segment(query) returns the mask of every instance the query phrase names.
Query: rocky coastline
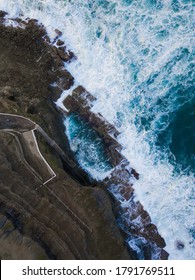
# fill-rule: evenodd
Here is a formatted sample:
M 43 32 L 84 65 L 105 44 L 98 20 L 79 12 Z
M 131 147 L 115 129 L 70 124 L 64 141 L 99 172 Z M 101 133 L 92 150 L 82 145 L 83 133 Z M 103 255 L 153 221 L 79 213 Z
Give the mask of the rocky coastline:
M 75 162 L 74 169 L 70 166 L 69 162 L 60 157 L 38 134 L 37 138 L 41 151 L 57 174 L 56 179 L 43 187 L 22 164 L 18 164 L 18 157 L 14 141 L 5 133 L 0 132 L 0 235 L 1 259 L 134 259 L 138 257 L 124 244 L 127 236 L 141 236 L 151 241 L 143 249 L 145 259 L 151 259 L 151 244 L 157 244 L 161 250 L 160 259 L 168 259 L 168 254 L 163 250 L 165 243 L 158 233 L 156 227 L 151 222 L 150 218 L 141 205 L 132 201 L 132 206 L 137 210 L 130 213 L 120 207 L 116 200 L 110 196 L 106 189 L 114 181 L 120 183 L 121 191 L 128 200 L 132 197 L 133 191 L 132 185 L 127 186 L 118 174 L 124 171 L 120 169 L 113 174 L 112 181 L 108 178 L 103 182 L 98 182 L 89 177 L 87 173 L 79 167 L 71 150 L 64 132 L 63 117 L 64 112 L 59 111 L 56 107 L 54 102 L 58 99 L 63 90 L 69 89 L 74 83 L 74 79 L 64 67 L 64 62 L 69 63 L 75 58 L 74 54 L 66 49 L 65 43 L 60 39 L 61 32 L 56 29 L 56 38 L 51 43 L 43 25 L 38 24 L 36 20 L 30 19 L 24 21 L 20 19 L 10 19 L 4 12 L 0 10 L 0 113 L 10 113 L 25 116 L 37 123 L 55 140 L 70 159 Z M 96 117 L 91 114 L 86 102 L 94 97 L 90 95 L 83 100 L 84 106 L 77 107 L 82 103 L 82 94 L 87 92 L 81 87 L 72 95 L 78 98 L 79 104 L 70 98 L 65 101 L 65 105 L 71 110 L 77 110 L 84 118 L 88 120 L 104 139 L 109 129 L 117 137 L 117 131 L 107 123 L 101 124 Z M 120 216 L 129 215 L 130 219 L 136 219 L 135 213 L 142 216 L 147 229 L 140 235 L 141 229 L 133 227 L 130 223 L 125 225 L 126 221 L 119 219 L 123 224 L 120 231 L 116 219 Z M 113 138 L 106 137 L 106 144 L 115 166 L 124 160 L 120 153 L 116 153 L 117 141 Z M 138 179 L 139 174 L 135 170 L 131 169 L 128 175 Z M 80 218 L 85 224 L 79 223 Z
M 1 259 L 130 259 L 135 258 L 127 249 L 124 243 L 123 237 L 117 226 L 112 209 L 112 204 L 107 194 L 75 163 L 73 170 L 38 134 L 37 137 L 42 154 L 49 162 L 58 176 L 46 186 L 41 186 L 34 176 L 19 162 L 15 141 L 7 134 L 0 131 L 0 237 Z M 64 68 L 64 61 L 68 61 L 74 58 L 73 54 L 65 50 L 62 42 L 58 39 L 60 32 L 56 30 L 56 39 L 59 48 L 53 46 L 49 39 L 43 26 L 38 25 L 36 20 L 9 19 L 4 12 L 0 12 L 0 109 L 1 113 L 10 113 L 24 116 L 39 124 L 60 146 L 72 161 L 75 157 L 71 152 L 64 131 L 62 116 L 53 103 L 64 89 L 68 89 L 75 79 Z M 79 223 L 78 218 L 86 223 L 88 228 Z

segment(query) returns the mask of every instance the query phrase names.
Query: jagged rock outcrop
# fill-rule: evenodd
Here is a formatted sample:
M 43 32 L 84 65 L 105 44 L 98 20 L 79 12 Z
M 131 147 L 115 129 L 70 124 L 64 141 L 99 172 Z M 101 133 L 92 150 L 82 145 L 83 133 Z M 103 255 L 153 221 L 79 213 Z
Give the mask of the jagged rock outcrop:
M 48 184 L 43 186 L 22 162 L 18 152 L 18 147 L 14 137 L 8 133 L 0 131 L 0 237 L 1 259 L 117 259 L 131 259 L 135 257 L 129 252 L 124 244 L 124 240 L 118 228 L 113 214 L 111 201 L 105 191 L 87 176 L 79 167 L 71 168 L 59 156 L 43 139 L 40 135 L 36 135 L 42 153 L 58 176 Z M 35 20 L 24 21 L 17 19 L 17 27 L 5 26 L 4 12 L 0 12 L 0 112 L 11 113 L 25 116 L 37 123 L 55 140 L 69 157 L 74 160 L 64 133 L 62 115 L 57 111 L 53 102 L 58 98 L 63 89 L 68 89 L 75 81 L 65 68 L 62 60 L 67 61 L 73 59 L 74 55 L 67 51 L 63 54 L 65 49 L 60 39 L 60 32 L 56 32 L 56 48 L 50 41 L 43 26 L 39 26 Z
M 153 224 L 149 215 L 144 209 L 141 203 L 135 200 L 135 196 L 133 186 L 133 181 L 139 179 L 139 175 L 130 165 L 128 161 L 121 153 L 122 148 L 117 139 L 119 133 L 115 127 L 105 120 L 101 114 L 92 112 L 93 103 L 97 100 L 88 92 L 82 86 L 78 86 L 72 91 L 71 95 L 68 95 L 64 101 L 64 105 L 66 109 L 66 114 L 69 115 L 75 113 L 79 115 L 81 119 L 83 119 L 88 122 L 91 126 L 103 139 L 111 163 L 114 169 L 110 175 L 102 181 L 102 186 L 109 189 L 115 198 L 117 197 L 115 210 L 118 218 L 118 222 L 126 235 L 127 240 L 138 240 L 136 245 L 140 250 L 140 256 L 145 259 L 150 259 L 154 257 L 160 259 L 167 259 L 168 253 L 162 249 L 166 246 L 164 239 L 160 235 L 155 225 Z
M 12 257 L 22 258 L 27 255 L 20 254 L 19 250 L 16 255 L 15 249 L 21 247 L 21 252 L 29 250 L 29 257 L 37 259 L 47 258 L 56 259 L 123 259 L 127 259 L 130 257 L 126 249 L 123 245 L 123 241 L 119 231 L 116 226 L 111 204 L 109 199 L 105 192 L 99 188 L 94 188 L 81 186 L 60 168 L 56 165 L 57 178 L 52 181 L 47 185 L 43 186 L 40 183 L 19 159 L 17 151 L 17 146 L 14 139 L 10 135 L 1 132 L 0 139 L 0 191 L 0 212 L 1 214 L 0 225 L 2 233 L 0 240 L 3 238 L 5 244 L 2 258 L 14 258 Z M 29 240 L 30 248 L 22 240 Z M 13 248 L 9 247 L 10 240 L 14 244 Z M 43 153 L 48 147 L 44 145 L 42 148 Z M 4 225 L 5 216 L 9 226 Z

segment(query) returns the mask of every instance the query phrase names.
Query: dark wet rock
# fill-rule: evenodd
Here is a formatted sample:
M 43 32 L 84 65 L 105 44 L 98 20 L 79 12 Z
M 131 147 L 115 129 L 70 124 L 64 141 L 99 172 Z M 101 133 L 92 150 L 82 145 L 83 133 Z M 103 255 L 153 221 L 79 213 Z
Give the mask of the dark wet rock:
M 64 105 L 68 110 L 67 114 L 76 113 L 82 118 L 86 120 L 91 126 L 101 137 L 104 141 L 105 147 L 112 165 L 114 169 L 110 175 L 102 181 L 102 186 L 109 189 L 112 194 L 114 188 L 117 189 L 117 199 L 113 194 L 113 198 L 115 205 L 115 212 L 118 218 L 118 220 L 124 233 L 128 236 L 135 236 L 131 238 L 139 237 L 143 242 L 141 249 L 146 260 L 152 258 L 152 248 L 154 247 L 158 248 L 160 258 L 167 258 L 168 254 L 163 249 L 166 245 L 164 239 L 160 236 L 156 227 L 151 221 L 149 214 L 144 209 L 140 202 L 134 199 L 133 181 L 139 179 L 139 175 L 136 170 L 132 168 L 126 158 L 121 154 L 122 148 L 117 139 L 119 133 L 115 127 L 105 120 L 101 114 L 92 112 L 92 108 L 96 99 L 93 95 L 89 93 L 86 89 L 81 86 L 79 86 L 72 91 L 72 95 L 67 96 L 64 101 Z M 126 208 L 122 205 L 126 203 Z
M 116 139 L 119 133 L 115 127 L 105 120 L 101 114 L 97 114 L 90 111 L 93 106 L 93 102 L 97 99 L 87 91 L 81 86 L 79 86 L 73 90 L 72 95 L 67 97 L 64 101 L 65 107 L 71 112 L 75 112 L 79 114 L 83 118 L 88 121 L 93 128 L 103 139 L 105 143 L 105 147 L 111 159 L 112 166 L 115 166 L 121 163 L 124 158 L 120 152 L 122 148 Z
M 119 133 L 116 128 L 107 122 L 101 114 L 96 114 L 91 111 L 96 98 L 80 86 L 73 90 L 72 96 L 67 97 L 64 104 L 70 112 L 76 112 L 83 118 L 88 121 L 104 140 L 106 149 L 110 156 L 112 165 L 118 167 L 97 187 L 97 182 L 90 180 L 85 172 L 76 165 L 74 169 L 40 138 L 38 138 L 43 153 L 50 162 L 58 175 L 56 181 L 50 183 L 49 188 L 41 187 L 39 182 L 25 168 L 22 163 L 18 164 L 18 156 L 14 140 L 7 135 L 1 136 L 0 155 L 2 159 L 0 178 L 1 189 L 0 200 L 5 206 L 2 215 L 7 215 L 9 208 L 20 216 L 9 216 L 8 218 L 13 227 L 9 236 L 12 240 L 15 235 L 32 240 L 35 247 L 43 250 L 46 258 L 95 259 L 103 258 L 108 259 L 124 259 L 133 258 L 124 246 L 122 237 L 116 225 L 112 210 L 113 209 L 125 236 L 140 237 L 145 241 L 140 245 L 146 258 L 151 258 L 151 248 L 155 245 L 160 249 L 160 258 L 165 259 L 169 256 L 163 249 L 165 245 L 163 238 L 158 233 L 156 226 L 152 224 L 149 216 L 140 203 L 134 200 L 134 192 L 131 181 L 139 178 L 139 174 L 129 166 L 128 162 L 121 153 L 121 147 L 117 140 Z M 18 21 L 26 28 L 14 28 L 0 24 L 0 108 L 1 112 L 20 114 L 30 118 L 44 128 L 47 132 L 60 146 L 70 158 L 75 160 L 64 133 L 63 116 L 57 109 L 54 104 L 63 90 L 68 89 L 73 85 L 74 79 L 71 75 L 63 66 L 62 56 L 58 52 L 66 49 L 53 47 L 48 42 L 46 31 L 43 26 L 39 26 L 34 19 L 27 22 Z M 118 201 L 112 196 L 112 205 L 104 190 L 99 188 L 109 188 L 118 185 L 121 198 L 129 207 L 121 207 L 122 203 Z M 61 33 L 57 31 L 56 41 L 60 39 Z M 83 225 L 79 219 L 83 220 L 87 227 Z M 13 175 L 8 177 L 8 173 Z
M 74 79 L 70 73 L 65 69 L 62 70 L 58 72 L 57 73 L 58 80 L 57 81 L 58 86 L 64 90 L 68 90 L 74 83 Z
M 4 216 L 0 215 L 0 228 L 2 228 L 5 224 L 7 220 L 8 219 Z
M 132 168 L 131 172 L 136 179 L 138 180 L 139 178 L 139 173 L 137 173 L 135 169 Z
M 65 47 L 60 47 L 57 49 L 58 53 L 58 54 L 63 61 L 69 63 L 73 60 L 77 59 L 76 58 L 76 57 L 73 52 L 69 51 L 68 50 L 67 52 Z
M 91 108 L 92 108 L 93 104 L 92 104 L 95 100 L 96 102 L 96 98 L 91 94 L 83 87 L 81 86 L 79 86 L 73 90 L 72 95 L 72 97 L 84 108 L 81 108 L 81 110 L 86 108 L 85 113 L 86 111 L 86 115 L 87 114 L 91 113 L 87 111 Z
M 165 250 L 161 250 L 161 252 L 160 259 L 163 260 L 167 260 L 169 256 L 169 255 Z
M 47 132 L 49 136 L 57 142 L 68 158 L 75 162 L 75 168 L 70 167 L 66 160 L 60 157 L 56 150 L 49 146 L 41 136 L 36 134 L 40 150 L 57 175 L 55 179 L 48 184 L 43 186 L 39 179 L 29 170 L 21 159 L 18 143 L 14 136 L 4 132 L 0 132 L 0 221 L 7 220 L 0 230 L 0 259 L 131 259 L 135 257 L 128 252 L 124 240 L 118 228 L 113 214 L 112 205 L 107 193 L 97 185 L 95 181 L 91 181 L 85 172 L 79 168 L 69 147 L 68 141 L 64 134 L 63 115 L 55 106 L 54 101 L 56 101 L 63 89 L 68 88 L 73 84 L 74 80 L 70 73 L 62 67 L 63 62 L 48 40 L 44 27 L 38 25 L 36 20 L 31 20 L 24 22 L 16 20 L 26 28 L 14 28 L 0 24 L 0 112 L 22 115 L 32 120 L 38 124 Z M 61 32 L 57 31 L 57 37 L 61 37 Z
M 176 240 L 175 243 L 175 247 L 179 250 L 183 250 L 185 246 L 184 242 L 180 240 Z
M 6 12 L 0 10 L 0 18 L 4 18 L 7 14 Z
M 50 44 L 51 42 L 49 36 L 47 34 L 42 37 L 42 38 L 46 43 Z
M 10 136 L 4 133 L 0 138 L 1 149 L 3 150 L 2 157 L 4 164 L 1 168 L 0 178 L 1 186 L 0 202 L 1 204 L 0 211 L 2 215 L 6 215 L 10 225 L 7 226 L 8 238 L 14 242 L 14 235 L 9 235 L 14 231 L 19 232 L 22 239 L 27 238 L 32 241 L 32 253 L 34 249 L 36 253 L 35 258 L 38 258 L 40 248 L 44 253 L 44 258 L 61 259 L 126 259 L 131 258 L 123 244 L 123 240 L 117 227 L 115 221 L 112 211 L 112 206 L 108 196 L 103 190 L 97 187 L 84 187 L 74 180 L 57 165 L 55 169 L 58 175 L 56 180 L 50 182 L 49 186 L 41 186 L 39 181 L 33 175 L 22 163 L 18 164 L 17 150 L 15 149 L 16 143 L 12 142 L 8 145 Z M 21 245 L 21 251 L 27 247 Z M 44 153 L 46 147 L 41 146 Z M 20 242 L 15 241 L 18 247 Z M 9 247 L 9 255 L 12 251 Z
M 57 34 L 57 38 L 61 37 L 62 36 L 62 32 L 58 29 L 55 29 L 55 33 Z
M 56 43 L 57 46 L 61 46 L 65 44 L 62 40 L 58 39 Z
M 62 92 L 62 87 L 61 89 L 58 85 L 54 84 L 55 85 L 49 85 L 48 89 L 49 87 L 49 89 L 52 93 L 52 99 L 53 101 L 57 101 Z

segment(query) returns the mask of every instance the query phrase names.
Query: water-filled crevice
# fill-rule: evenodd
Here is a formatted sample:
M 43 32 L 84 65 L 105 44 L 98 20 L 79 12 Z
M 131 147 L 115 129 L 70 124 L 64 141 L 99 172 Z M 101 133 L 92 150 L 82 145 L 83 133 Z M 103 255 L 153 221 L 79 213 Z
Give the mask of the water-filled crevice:
M 106 151 L 104 141 L 90 125 L 90 124 L 76 113 L 72 113 L 66 118 L 65 123 L 66 129 L 66 133 L 69 139 L 71 148 L 74 152 L 78 161 L 82 167 L 90 173 L 99 173 L 100 175 L 109 171 L 112 169 L 112 165 L 109 159 L 109 156 Z

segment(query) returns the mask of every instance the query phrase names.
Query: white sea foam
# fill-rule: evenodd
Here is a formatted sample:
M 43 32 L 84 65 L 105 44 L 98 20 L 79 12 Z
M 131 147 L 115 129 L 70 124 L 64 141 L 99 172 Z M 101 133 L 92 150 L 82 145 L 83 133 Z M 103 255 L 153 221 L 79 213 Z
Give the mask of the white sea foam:
M 195 242 L 189 230 L 195 230 L 195 208 L 194 177 L 190 175 L 174 175 L 173 171 L 174 167 L 165 159 L 161 159 L 160 153 L 150 148 L 154 136 L 155 122 L 150 130 L 138 130 L 134 123 L 138 113 L 147 113 L 157 98 L 165 96 L 170 83 L 174 83 L 175 75 L 186 72 L 188 62 L 185 58 L 171 66 L 170 71 L 165 67 L 170 60 L 178 54 L 181 47 L 191 49 L 193 37 L 192 14 L 190 13 L 191 5 L 190 1 L 185 5 L 184 1 L 180 1 L 184 8 L 174 12 L 171 7 L 171 1 L 155 1 L 160 5 L 156 8 L 146 5 L 147 1 L 135 1 L 130 5 L 119 5 L 119 1 L 110 1 L 108 7 L 95 5 L 96 1 L 79 1 L 31 0 L 0 0 L 0 9 L 7 11 L 11 17 L 19 16 L 24 18 L 28 17 L 37 19 L 45 25 L 51 38 L 55 37 L 55 27 L 63 31 L 62 39 L 66 44 L 77 56 L 79 60 L 67 65 L 68 69 L 76 79 L 76 83 L 81 84 L 90 92 L 98 98 L 93 110 L 101 113 L 106 119 L 117 126 L 121 133 L 119 140 L 123 147 L 123 153 L 129 160 L 131 164 L 140 174 L 140 179 L 134 185 L 137 196 L 151 216 L 153 221 L 157 226 L 167 245 L 165 249 L 170 253 L 170 259 L 195 259 Z M 139 85 L 144 84 L 152 74 L 159 71 L 154 83 L 149 86 L 144 93 Z M 176 240 L 184 242 L 185 246 L 182 250 L 176 249 Z M 139 107 L 128 105 L 139 97 Z M 162 85 L 162 81 L 167 74 L 167 83 Z M 158 112 L 157 118 L 161 117 L 162 112 Z M 147 140 L 151 138 L 151 143 Z
M 72 95 L 72 91 L 79 85 L 75 83 L 74 84 L 69 90 L 64 90 L 61 94 L 60 98 L 58 98 L 58 99 L 55 103 L 58 107 L 62 108 L 65 112 L 68 112 L 68 109 L 64 106 L 63 101 L 68 97 L 66 96 Z M 54 85 L 55 87 L 55 84 Z
M 17 22 L 13 19 L 14 20 L 10 19 L 6 19 L 5 18 L 4 25 L 14 27 L 18 27 L 24 29 L 25 29 L 25 25 L 21 23 Z

